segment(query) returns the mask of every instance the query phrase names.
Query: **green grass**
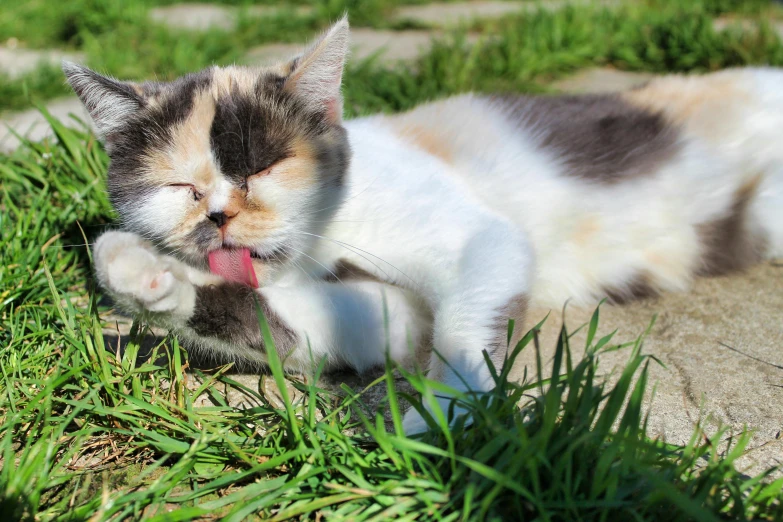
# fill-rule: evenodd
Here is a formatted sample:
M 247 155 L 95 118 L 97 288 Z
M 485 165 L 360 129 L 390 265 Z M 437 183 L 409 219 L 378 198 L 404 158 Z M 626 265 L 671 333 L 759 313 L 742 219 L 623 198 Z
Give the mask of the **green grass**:
M 440 385 L 392 366 L 373 386 L 388 387 L 388 400 L 375 411 L 364 404 L 363 390 L 343 389 L 339 394 L 300 380 L 290 380 L 272 363 L 271 378 L 295 392 L 287 402 L 234 381 L 230 372 L 192 370 L 207 383 L 197 392 L 186 387 L 188 356 L 171 337 L 157 348 L 165 357 L 140 357 L 143 325 L 137 325 L 137 338 L 121 354 L 104 345 L 86 244 L 115 219 L 105 193 L 106 155 L 92 136 L 70 130 L 55 122 L 59 142 L 26 144 L 11 156 L 0 156 L 0 303 L 0 520 L 204 520 L 281 519 L 420 520 L 783 520 L 783 479 L 772 479 L 772 471 L 747 477 L 733 467 L 751 436 L 695 431 L 689 444 L 680 447 L 647 438 L 643 406 L 653 399 L 647 377 L 648 365 L 656 362 L 642 354 L 642 340 L 621 348 L 609 337 L 596 339 L 598 314 L 588 326 L 586 346 L 571 347 L 571 333 L 563 331 L 552 370 L 543 376 L 542 360 L 523 383 L 508 382 L 506 369 L 497 376 L 498 389 L 478 398 L 463 397 L 472 425 L 459 420 L 451 430 L 443 429 L 443 414 L 423 438 L 408 439 L 400 434 L 400 402 L 428 403 Z M 610 63 L 633 70 L 705 70 L 748 63 L 783 61 L 780 41 L 772 34 L 714 33 L 708 22 L 713 13 L 748 9 L 747 4 L 712 1 L 634 9 L 622 15 L 601 9 L 582 8 L 515 18 L 480 27 L 498 35 L 479 49 L 444 41 L 412 68 L 380 69 L 372 63 L 356 64 L 346 73 L 346 106 L 349 114 L 402 110 L 430 98 L 465 90 L 543 90 L 547 79 L 588 64 Z M 598 361 L 607 350 L 626 350 L 629 363 L 609 386 L 600 376 Z M 146 73 L 137 54 L 174 41 L 137 42 L 118 50 L 141 75 Z M 241 391 L 256 407 L 240 410 L 226 405 L 224 387 Z M 82 48 L 124 41 L 124 33 L 85 39 Z M 185 44 L 165 59 L 184 67 L 191 61 Z M 408 396 L 393 386 L 401 377 L 418 393 Z M 535 330 L 517 348 L 537 351 Z M 198 407 L 197 395 L 206 395 L 212 406 Z
M 336 519 L 365 520 L 413 519 L 424 520 L 655 520 L 780 519 L 783 481 L 744 476 L 732 467 L 750 438 L 742 434 L 718 455 L 725 433 L 720 431 L 709 437 L 697 430 L 689 444 L 680 448 L 646 438 L 642 407 L 649 398 L 647 378 L 650 359 L 641 354 L 642 338 L 627 346 L 614 346 L 611 335 L 597 339 L 598 310 L 589 324 L 584 349 L 572 353 L 569 332 L 563 329 L 550 375 L 543 376 L 540 354 L 535 375 L 519 384 L 507 381 L 512 361 L 521 350 L 537 350 L 536 328 L 521 341 L 497 378 L 497 390 L 478 397 L 461 397 L 472 424 L 459 419 L 451 429 L 445 428 L 446 411 L 430 423 L 434 430 L 418 440 L 403 437 L 394 374 L 401 374 L 421 396 L 402 395 L 419 409 L 443 386 L 390 365 L 374 386 L 388 386 L 388 402 L 374 412 L 362 405 L 362 391 L 345 389 L 340 396 L 299 380 L 288 381 L 299 393 L 295 403 L 283 394 L 283 405 L 257 389 L 247 389 L 220 371 L 204 375 L 205 383 L 197 392 L 185 387 L 187 355 L 172 338 L 159 347 L 168 357 L 139 360 L 139 341 L 131 342 L 121 355 L 104 347 L 95 294 L 84 289 L 88 261 L 86 249 L 64 247 L 82 242 L 79 222 L 89 231 L 104 222 L 110 211 L 102 188 L 106 157 L 92 139 L 57 126 L 62 145 L 52 148 L 33 144 L 3 164 L 2 249 L 6 264 L 1 275 L 3 307 L 0 398 L 3 414 L 0 437 L 4 465 L 0 475 L 0 512 L 5 520 L 222 520 L 311 518 L 316 514 Z M 601 353 L 626 349 L 629 361 L 612 387 L 597 377 Z M 227 406 L 219 386 L 241 389 L 257 406 L 241 410 Z M 286 378 L 275 358 L 269 361 L 273 378 L 284 391 Z M 210 396 L 212 407 L 193 406 L 201 392 Z M 392 427 L 385 426 L 383 410 L 392 411 Z
M 452 45 L 442 46 L 411 73 L 410 67 L 395 71 L 386 90 L 409 101 L 465 90 L 540 90 L 540 82 L 590 64 L 610 64 L 622 69 L 654 71 L 714 70 L 731 66 L 765 63 L 783 65 L 783 48 L 777 35 L 763 23 L 760 32 L 733 30 L 717 33 L 712 27 L 713 16 L 730 12 L 761 21 L 768 19 L 769 1 L 701 0 L 684 3 L 673 0 L 651 0 L 629 3 L 618 9 L 583 6 L 552 12 L 546 11 L 476 23 L 464 28 L 486 35 L 484 44 L 458 50 Z M 17 36 L 28 47 L 60 46 L 85 52 L 87 65 L 121 78 L 144 79 L 152 77 L 164 80 L 211 65 L 241 62 L 247 49 L 269 42 L 303 42 L 347 10 L 354 26 L 405 28 L 404 22 L 391 23 L 389 15 L 397 3 L 390 0 L 320 0 L 309 15 L 289 11 L 258 19 L 243 15 L 232 32 L 217 29 L 201 32 L 176 31 L 149 22 L 146 14 L 153 1 L 101 2 L 94 0 L 75 0 L 54 4 L 40 0 L 31 0 L 17 8 L 0 10 L 0 41 Z M 0 77 L 0 111 L 29 107 L 29 99 L 41 100 L 69 93 L 64 82 L 52 80 L 56 69 L 48 65 L 16 80 Z M 411 97 L 411 87 L 420 92 Z

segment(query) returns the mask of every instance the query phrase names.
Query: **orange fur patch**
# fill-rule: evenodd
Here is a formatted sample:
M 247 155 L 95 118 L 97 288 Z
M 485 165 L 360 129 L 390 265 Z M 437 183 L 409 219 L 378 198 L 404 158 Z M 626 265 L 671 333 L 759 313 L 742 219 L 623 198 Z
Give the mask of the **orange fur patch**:
M 580 245 L 584 245 L 590 241 L 600 229 L 600 224 L 598 216 L 588 216 L 577 224 L 573 237 L 573 241 Z
M 212 159 L 210 144 L 210 129 L 215 112 L 215 104 L 209 93 L 203 92 L 194 99 L 193 109 L 187 119 L 171 129 L 172 136 L 171 145 L 151 152 L 146 159 L 147 170 L 146 175 L 149 181 L 162 185 L 177 183 L 193 183 L 200 191 L 214 183 L 218 173 Z
M 429 154 L 439 158 L 447 163 L 453 163 L 454 152 L 447 141 L 434 129 L 405 119 L 403 114 L 403 118 L 392 118 L 389 120 L 396 134 L 405 141 L 428 153 Z
M 643 87 L 620 94 L 627 101 L 641 108 L 662 113 L 672 123 L 683 126 L 689 131 L 711 140 L 720 139 L 723 129 L 731 129 L 735 108 L 752 102 L 749 93 L 743 89 L 739 80 L 740 71 L 727 71 L 701 76 L 689 76 L 677 75 L 660 78 L 652 81 Z
M 261 74 L 259 69 L 245 67 L 229 66 L 221 68 L 213 68 L 213 73 L 211 85 L 212 91 L 212 95 L 215 100 L 225 96 L 230 96 L 232 92 L 238 92 L 244 94 L 251 94 L 255 88 L 256 83 Z
M 272 168 L 276 175 L 279 174 L 286 184 L 300 186 L 309 186 L 317 182 L 317 163 L 315 157 L 315 151 L 310 143 L 301 139 L 297 139 L 291 146 L 292 156 L 281 161 Z
M 162 186 L 173 184 L 192 184 L 201 192 L 207 191 L 217 180 L 220 175 L 212 159 L 209 133 L 215 110 L 214 100 L 209 92 L 202 92 L 193 101 L 193 109 L 186 120 L 171 129 L 172 137 L 170 146 L 156 149 L 145 158 L 146 169 L 144 175 L 150 183 Z M 174 236 L 187 234 L 192 228 L 194 223 L 201 221 L 206 210 L 207 201 L 205 199 L 202 204 L 193 207 L 180 224 L 172 232 Z

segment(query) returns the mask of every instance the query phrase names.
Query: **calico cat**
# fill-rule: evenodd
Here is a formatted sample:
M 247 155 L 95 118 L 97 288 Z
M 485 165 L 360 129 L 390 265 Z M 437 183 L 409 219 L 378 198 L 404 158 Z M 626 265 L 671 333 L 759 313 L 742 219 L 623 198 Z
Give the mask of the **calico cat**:
M 95 243 L 94 258 L 98 281 L 122 308 L 178 333 L 191 346 L 263 363 L 266 357 L 254 304 L 258 299 L 270 325 L 277 349 L 290 370 L 307 371 L 316 360 L 361 371 L 384 363 L 387 346 L 393 359 L 407 358 L 410 346 L 433 343 L 430 375 L 458 390 L 486 390 L 493 384 L 482 350 L 497 364 L 506 356 L 508 318 L 522 319 L 529 304 L 559 306 L 566 300 L 587 305 L 607 296 L 620 300 L 651 292 L 686 289 L 694 276 L 725 273 L 783 252 L 783 72 L 772 69 L 731 70 L 703 76 L 669 76 L 622 94 L 552 97 L 464 95 L 427 104 L 406 113 L 342 121 L 341 77 L 349 45 L 349 24 L 343 18 L 298 58 L 272 67 L 215 67 L 169 82 L 122 83 L 70 62 L 62 66 L 68 80 L 87 108 L 111 158 L 107 188 L 125 230 L 104 233 Z M 408 433 L 426 429 L 420 413 L 410 410 L 404 419 Z

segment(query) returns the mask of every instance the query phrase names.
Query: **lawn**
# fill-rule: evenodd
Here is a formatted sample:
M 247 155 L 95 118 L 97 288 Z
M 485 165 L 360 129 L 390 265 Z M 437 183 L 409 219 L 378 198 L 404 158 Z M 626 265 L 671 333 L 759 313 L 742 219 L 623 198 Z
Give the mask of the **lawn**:
M 644 355 L 643 334 L 634 344 L 619 346 L 609 337 L 597 338 L 598 310 L 590 323 L 563 330 L 553 361 L 540 361 L 522 383 L 508 382 L 508 366 L 497 377 L 497 390 L 479 397 L 461 397 L 470 415 L 447 430 L 448 410 L 432 419 L 432 432 L 414 439 L 401 435 L 401 404 L 431 402 L 440 385 L 391 365 L 372 386 L 386 389 L 389 397 L 376 411 L 364 403 L 365 390 L 345 388 L 338 392 L 319 388 L 317 379 L 284 376 L 278 361 L 270 361 L 270 379 L 278 384 L 280 397 L 270 395 L 267 388 L 249 389 L 233 379 L 231 368 L 193 368 L 175 338 L 167 338 L 149 355 L 141 349 L 146 326 L 136 323 L 131 341 L 122 352 L 105 345 L 99 315 L 106 311 L 90 276 L 89 242 L 116 219 L 105 195 L 106 155 L 92 135 L 67 129 L 53 120 L 58 140 L 29 144 L 0 159 L 0 371 L 0 520 L 180 520 L 311 519 L 390 520 L 783 520 L 783 481 L 775 468 L 751 477 L 734 468 L 751 434 L 730 438 L 722 431 L 695 431 L 689 445 L 675 446 L 646 437 L 645 404 L 654 399 L 647 371 L 657 361 Z M 733 0 L 651 1 L 613 10 L 588 6 L 528 14 L 461 28 L 494 35 L 473 48 L 458 37 L 444 40 L 412 67 L 383 68 L 372 62 L 352 64 L 345 77 L 346 110 L 350 115 L 406 109 L 422 101 L 466 90 L 546 91 L 548 80 L 585 66 L 606 64 L 625 69 L 657 72 L 703 70 L 758 63 L 783 65 L 783 43 L 764 23 L 758 31 L 714 31 L 711 20 L 720 14 L 765 19 L 775 10 L 769 3 Z M 32 0 L 19 7 L 0 9 L 0 40 L 23 33 L 29 46 L 63 46 L 85 52 L 89 64 L 120 76 L 167 78 L 212 62 L 229 63 L 247 46 L 276 39 L 299 41 L 348 7 L 355 25 L 383 26 L 391 1 L 323 1 L 311 14 L 264 27 L 242 18 L 238 32 L 177 33 L 145 22 L 149 1 L 115 3 L 84 0 L 57 3 Z M 44 67 L 23 80 L 0 80 L 0 108 L 15 108 L 62 93 L 62 78 Z M 603 353 L 617 350 L 628 353 L 627 366 L 607 385 L 598 366 Z M 225 404 L 226 387 L 244 394 L 257 406 L 240 410 Z M 538 352 L 535 328 L 514 348 Z M 586 345 L 572 346 L 571 336 L 580 326 L 587 335 Z

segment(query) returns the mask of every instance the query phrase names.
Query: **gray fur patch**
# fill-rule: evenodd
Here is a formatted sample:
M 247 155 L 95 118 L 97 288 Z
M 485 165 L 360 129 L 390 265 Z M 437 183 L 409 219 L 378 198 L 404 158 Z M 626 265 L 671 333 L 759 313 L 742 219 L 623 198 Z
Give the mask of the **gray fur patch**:
M 257 300 L 269 325 L 278 352 L 282 357 L 289 353 L 298 343 L 297 335 L 271 308 L 261 294 L 242 284 L 226 282 L 222 284 L 197 287 L 195 310 L 188 322 L 188 326 L 201 336 L 220 340 L 234 345 L 262 351 L 266 349 L 262 337 L 256 309 Z
M 292 145 L 297 138 L 304 138 L 314 146 L 322 179 L 341 180 L 348 166 L 349 150 L 345 131 L 342 127 L 328 122 L 323 114 L 309 112 L 300 100 L 282 89 L 283 78 L 273 74 L 260 76 L 252 93 L 243 93 L 237 89 L 217 101 L 215 115 L 210 131 L 210 143 L 223 175 L 240 187 L 250 176 L 293 154 Z
M 624 285 L 613 288 L 607 287 L 603 289 L 603 295 L 599 295 L 600 298 L 606 298 L 610 303 L 619 305 L 628 303 L 633 301 L 647 299 L 657 296 L 658 293 L 647 275 L 641 273 L 633 277 Z
M 761 177 L 756 177 L 737 191 L 734 202 L 724 217 L 711 222 L 700 225 L 698 231 L 703 247 L 702 265 L 698 273 L 705 276 L 719 275 L 745 269 L 761 260 L 767 247 L 768 239 L 758 231 L 753 231 L 748 221 L 748 208 L 756 193 Z
M 490 98 L 519 126 L 529 131 L 543 149 L 549 149 L 558 160 L 562 161 L 568 175 L 609 184 L 640 176 L 652 175 L 659 166 L 670 160 L 680 150 L 679 129 L 668 123 L 661 114 L 645 111 L 626 102 L 617 94 L 564 96 L 541 96 L 537 97 L 508 95 Z
M 325 279 L 326 281 L 331 282 L 362 281 L 370 281 L 382 283 L 386 283 L 384 281 L 373 274 L 350 262 L 344 259 L 339 259 L 332 269 L 333 274 L 329 274 Z

